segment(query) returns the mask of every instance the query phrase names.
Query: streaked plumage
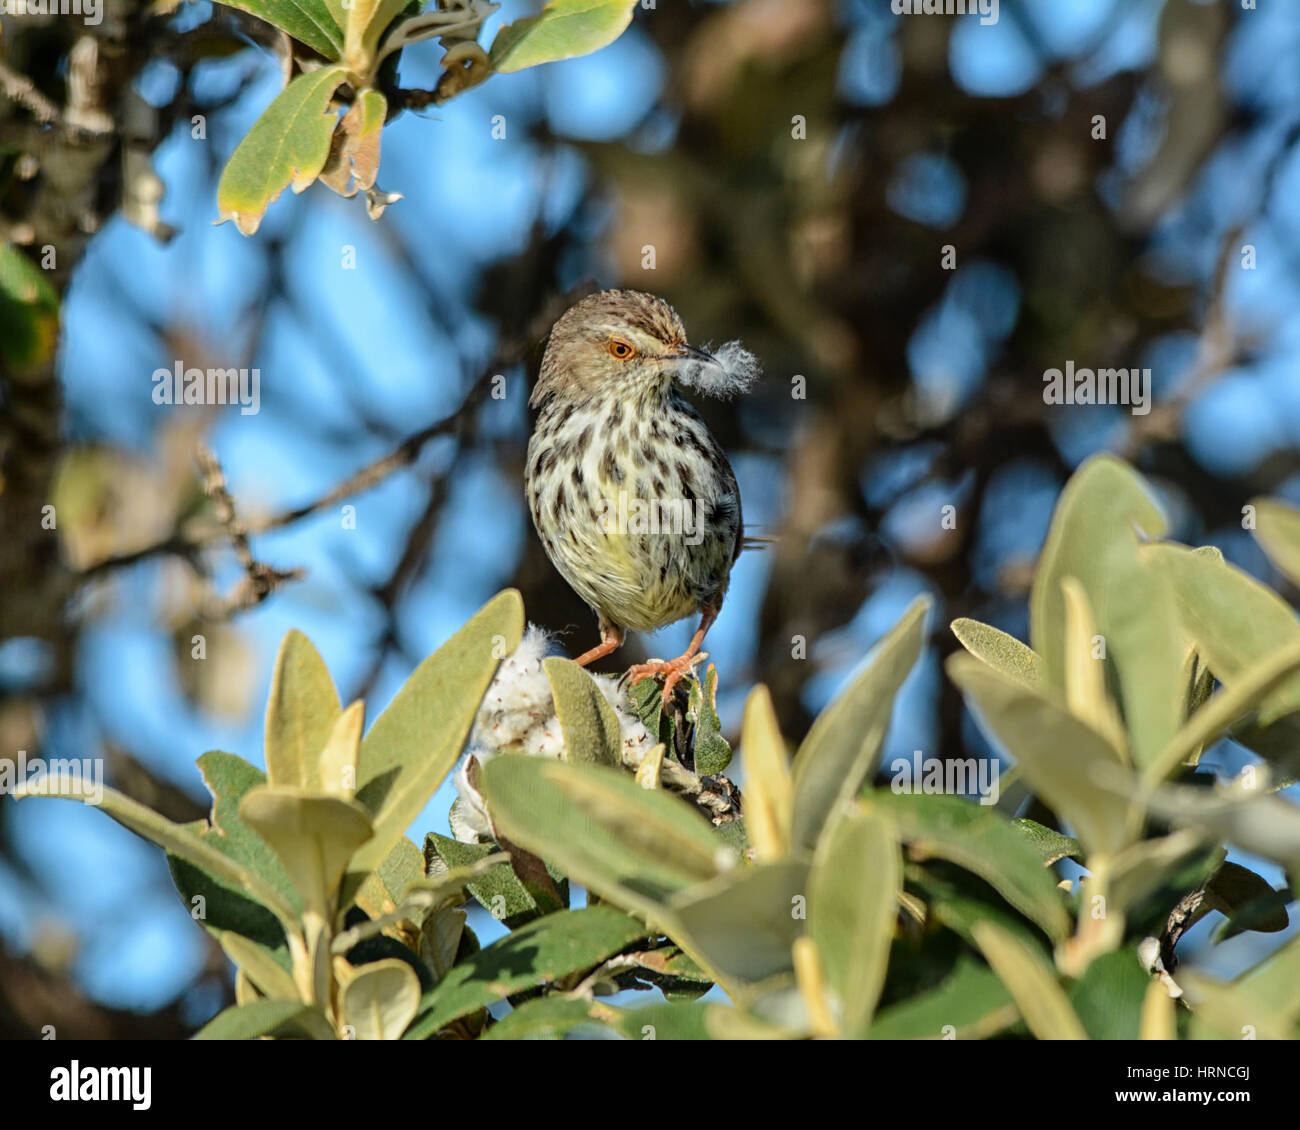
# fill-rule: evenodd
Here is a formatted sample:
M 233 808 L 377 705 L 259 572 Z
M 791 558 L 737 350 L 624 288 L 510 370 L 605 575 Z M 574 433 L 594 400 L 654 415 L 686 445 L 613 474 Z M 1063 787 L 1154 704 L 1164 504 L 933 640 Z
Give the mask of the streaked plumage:
M 533 521 L 551 562 L 600 619 L 603 643 L 578 660 L 586 663 L 618 647 L 626 629 L 651 631 L 699 611 L 704 619 L 691 651 L 678 660 L 639 672 L 666 674 L 665 698 L 695 657 L 704 632 L 721 607 L 744 536 L 739 489 L 727 459 L 697 413 L 673 385 L 686 366 L 718 365 L 710 356 L 688 346 L 681 320 L 666 302 L 638 291 L 614 290 L 591 295 L 567 311 L 553 327 L 530 405 L 540 410 L 527 452 L 526 490 Z

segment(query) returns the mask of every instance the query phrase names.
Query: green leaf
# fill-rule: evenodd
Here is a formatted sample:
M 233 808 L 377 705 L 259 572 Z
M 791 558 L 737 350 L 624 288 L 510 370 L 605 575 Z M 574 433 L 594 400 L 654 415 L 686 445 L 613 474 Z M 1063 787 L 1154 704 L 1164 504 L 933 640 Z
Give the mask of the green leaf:
M 557 912 L 530 922 L 457 965 L 421 1001 L 421 1014 L 406 1034 L 408 1039 L 426 1039 L 449 1023 L 525 989 L 547 985 L 562 977 L 592 968 L 646 934 L 646 926 L 609 906 L 596 906 L 578 910 Z
M 52 360 L 57 345 L 59 326 L 59 300 L 55 290 L 41 270 L 18 248 L 6 243 L 0 246 L 0 360 L 18 369 L 31 369 Z
M 1255 537 L 1273 564 L 1295 584 L 1300 584 L 1300 511 L 1277 499 L 1257 498 L 1250 503 L 1256 510 Z
M 1300 1017 L 1300 939 L 1292 939 L 1234 982 L 1220 982 L 1190 970 L 1180 971 L 1177 981 L 1187 990 L 1187 998 L 1202 1028 L 1194 1034 L 1213 1038 L 1294 1040 L 1298 1037 L 1297 1021 Z
M 1015 1022 L 1020 1016 L 1006 988 L 994 972 L 967 956 L 961 956 L 951 973 L 937 988 L 923 992 L 879 1012 L 866 1036 L 873 1040 L 962 1039 L 984 1039 L 995 1035 Z
M 285 929 L 293 929 L 297 919 L 296 911 L 283 896 L 257 874 L 206 842 L 193 825 L 179 825 L 115 790 L 105 788 L 96 807 L 125 827 L 226 884 L 242 890 L 275 914 Z M 17 791 L 15 797 L 45 795 L 86 802 L 77 785 L 49 776 L 41 783 L 42 793 Z M 70 786 L 64 791 L 53 791 L 62 785 Z
M 250 790 L 241 802 L 240 814 L 243 821 L 261 835 L 279 857 L 302 899 L 304 910 L 328 916 L 338 906 L 337 891 L 349 859 L 359 846 L 371 838 L 372 828 L 368 812 L 361 804 L 343 798 L 308 794 L 296 789 L 267 785 Z
M 1289 900 L 1289 892 L 1276 890 L 1260 875 L 1235 863 L 1224 861 L 1205 885 L 1205 894 L 1210 907 L 1229 917 L 1216 934 L 1214 940 L 1218 943 L 1246 930 L 1262 932 L 1278 932 L 1287 928 L 1289 921 L 1286 905 Z
M 349 61 L 355 66 L 367 61 L 373 64 L 374 53 L 382 36 L 407 6 L 411 0 L 352 0 L 346 9 L 345 50 Z
M 1076 839 L 1066 836 L 1031 819 L 1020 818 L 1012 821 L 1012 825 L 1020 832 L 1036 855 L 1043 866 L 1047 867 L 1063 858 L 1083 859 L 1083 847 Z
M 594 1023 L 589 1013 L 591 1007 L 589 1001 L 558 996 L 547 996 L 523 1002 L 503 1019 L 489 1028 L 480 1039 L 493 1041 L 510 1040 L 552 1040 L 561 1039 L 572 1030 L 582 1025 Z
M 409 964 L 399 959 L 389 958 L 367 964 L 359 968 L 343 987 L 340 1000 L 340 1009 L 343 1022 L 359 1040 L 398 1040 L 418 1011 L 421 998 L 419 980 Z
M 1121 849 L 1134 835 L 1131 801 L 1096 782 L 1108 768 L 1113 775 L 1121 768 L 1117 753 L 1105 740 L 1057 704 L 960 652 L 950 657 L 946 665 L 950 678 L 960 687 L 995 738 L 1017 759 L 1023 777 L 1055 812 L 1070 823 L 1090 852 L 1109 854 Z
M 591 763 L 618 767 L 621 763 L 621 730 L 617 716 L 589 673 L 570 660 L 560 657 L 550 657 L 543 660 L 543 667 L 551 687 L 557 715 L 565 741 L 565 757 L 572 762 Z
M 991 922 L 978 922 L 973 929 L 974 938 L 990 965 L 1010 992 L 1031 1032 L 1039 1039 L 1088 1039 L 1087 1033 L 1058 982 L 1055 972 L 1040 952 L 1014 935 Z
M 300 997 L 292 976 L 287 966 L 279 961 L 275 953 L 267 948 L 230 931 L 220 931 L 217 938 L 225 953 L 266 997 L 298 1002 Z
M 1022 642 L 994 627 L 972 619 L 961 618 L 952 622 L 950 628 L 967 651 L 996 670 L 1031 688 L 1038 688 L 1043 682 L 1042 660 L 1034 651 Z
M 343 31 L 325 0 L 220 0 L 226 5 L 251 14 L 284 31 L 293 38 L 307 45 L 328 59 L 335 60 L 341 56 L 343 45 Z
M 349 867 L 349 880 L 358 885 L 364 875 L 377 868 L 410 826 L 458 759 L 478 708 L 496 670 L 499 656 L 511 653 L 518 644 L 523 632 L 523 605 L 517 590 L 508 590 L 495 596 L 451 639 L 419 665 L 363 740 L 359 754 L 357 798 L 374 816 L 374 837 L 357 852 Z
M 840 1032 L 849 1038 L 860 1038 L 869 1027 L 884 981 L 896 920 L 896 892 L 902 888 L 902 864 L 894 827 L 877 811 L 857 809 L 832 822 L 817 846 L 809 882 L 808 929 L 822 960 L 829 986 L 837 996 Z
M 794 794 L 789 760 L 784 740 L 780 732 L 769 692 L 765 686 L 759 685 L 750 693 L 744 712 L 741 743 L 744 757 L 746 826 L 754 842 L 755 862 L 772 862 L 785 856 L 791 848 L 791 828 Z
M 194 1036 L 194 1040 L 250 1040 L 265 1036 L 282 1036 L 290 1034 L 305 1034 L 314 1039 L 335 1039 L 328 1021 L 319 1008 L 293 1001 L 265 998 L 225 1009 L 200 1029 Z
M 1194 551 L 1170 542 L 1144 548 L 1144 558 L 1174 594 L 1182 621 L 1207 666 L 1226 687 L 1260 669 L 1261 665 L 1283 651 L 1290 653 L 1300 641 L 1300 625 L 1293 610 L 1277 594 L 1241 570 L 1223 561 L 1220 555 Z M 1260 720 L 1263 724 L 1300 708 L 1300 680 L 1291 680 L 1267 696 L 1260 706 Z
M 1158 782 L 1173 774 L 1178 768 L 1220 737 L 1278 687 L 1291 679 L 1300 668 L 1300 639 L 1268 655 L 1240 673 L 1239 677 L 1210 698 L 1194 712 L 1148 769 L 1146 776 L 1147 782 Z
M 971 874 L 954 870 L 947 874 L 940 873 L 940 868 L 933 865 L 924 868 L 913 862 L 905 865 L 906 880 L 921 890 L 927 907 L 927 916 L 948 929 L 977 949 L 973 928 L 980 923 L 989 922 L 1018 937 L 1026 945 L 1043 952 L 1041 935 L 1012 910 L 1002 898 Z
M 1066 597 L 1061 583 L 1069 576 L 1077 580 L 1086 594 L 1098 633 L 1105 639 L 1107 670 L 1111 673 L 1128 733 L 1133 761 L 1140 769 L 1152 763 L 1181 723 L 1185 689 L 1180 675 L 1184 649 L 1178 630 L 1178 613 L 1168 587 L 1141 561 L 1135 526 L 1149 539 L 1165 533 L 1166 521 L 1141 480 L 1125 463 L 1106 455 L 1085 461 L 1063 490 L 1036 570 L 1030 605 L 1030 635 L 1033 648 L 1042 658 L 1045 683 L 1059 692 L 1066 690 Z
M 341 711 L 339 699 L 329 672 L 316 649 L 305 635 L 295 630 L 285 634 L 277 656 L 267 708 L 265 741 L 268 781 L 273 786 L 288 786 L 320 791 L 319 760 Z
M 513 842 L 556 863 L 563 872 L 610 901 L 652 917 L 662 914 L 671 895 L 716 876 L 729 853 L 716 839 L 707 821 L 689 803 L 659 790 L 644 790 L 620 770 L 517 756 L 501 756 L 490 760 L 482 770 L 483 792 L 498 828 Z
M 1037 924 L 1053 941 L 1061 941 L 1070 931 L 1070 921 L 1053 873 L 1046 868 L 1039 853 L 1022 830 L 993 809 L 951 795 L 897 795 L 883 788 L 871 794 L 870 804 L 882 806 L 895 821 L 914 858 L 938 857 L 951 861 L 985 879 L 1014 907 Z
M 338 117 L 329 108 L 334 92 L 347 78 L 342 66 L 331 66 L 299 74 L 274 100 L 234 151 L 222 174 L 218 187 L 219 223 L 232 219 L 243 235 L 255 234 L 268 207 L 290 185 L 297 194 L 305 190 L 317 177 L 326 163 Z
M 691 680 L 689 685 L 687 717 L 692 727 L 692 750 L 695 772 L 701 776 L 714 775 L 724 772 L 730 762 L 732 754 L 730 746 L 722 736 L 720 722 L 716 710 L 715 702 L 718 676 L 715 668 L 711 664 L 702 680 Z
M 672 903 L 677 924 L 669 929 L 678 942 L 689 945 L 718 975 L 751 984 L 793 970 L 791 946 L 804 929 L 802 917 L 796 918 L 796 897 L 808 895 L 808 863 L 796 861 L 779 861 L 769 864 L 745 867 L 683 893 Z
M 873 649 L 861 671 L 819 716 L 795 756 L 793 771 L 794 807 L 792 824 L 794 845 L 812 850 L 832 811 L 842 802 L 856 795 L 864 781 L 870 778 L 888 729 L 894 698 L 918 658 L 924 635 L 924 620 L 930 599 L 923 597 L 913 602 L 895 627 Z
M 1200 832 L 1205 839 L 1212 837 L 1290 867 L 1300 867 L 1300 808 L 1279 797 L 1237 786 L 1211 791 L 1190 786 L 1165 786 L 1154 793 L 1147 801 L 1149 809 L 1177 826 Z
M 545 63 L 589 54 L 613 42 L 629 25 L 637 0 L 551 0 L 537 16 L 519 20 L 500 29 L 490 49 L 490 63 L 497 72 L 508 73 Z
M 1139 1025 L 1143 1002 L 1150 978 L 1140 963 L 1135 945 L 1101 955 L 1092 960 L 1083 975 L 1072 983 L 1068 990 L 1068 999 L 1090 1037 L 1095 1040 L 1135 1040 L 1139 1038 Z
M 507 861 L 490 868 L 485 874 L 466 884 L 468 890 L 486 911 L 511 929 L 515 929 L 542 914 L 542 910 Z M 502 850 L 495 844 L 467 844 L 430 832 L 425 840 L 425 858 L 430 864 L 435 859 L 440 860 L 447 868 L 455 870 L 467 867 Z M 561 895 L 567 898 L 568 884 L 558 872 L 551 872 Z

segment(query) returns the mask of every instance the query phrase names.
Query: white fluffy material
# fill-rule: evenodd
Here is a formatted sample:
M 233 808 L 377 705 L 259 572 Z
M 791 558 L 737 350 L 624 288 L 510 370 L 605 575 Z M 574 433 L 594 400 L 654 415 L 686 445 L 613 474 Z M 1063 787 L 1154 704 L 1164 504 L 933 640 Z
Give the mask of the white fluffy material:
M 469 783 L 467 768 L 469 755 L 481 764 L 500 754 L 510 753 L 559 759 L 565 756 L 563 736 L 542 662 L 554 649 L 551 638 L 541 629 L 530 624 L 516 650 L 503 660 L 479 708 L 463 760 L 455 773 L 454 784 L 459 795 L 453 806 L 450 820 L 455 838 L 470 843 L 491 837 L 491 826 L 482 797 Z M 637 716 L 627 696 L 614 677 L 590 675 L 619 720 L 624 764 L 638 764 L 655 742 Z
M 703 361 L 690 361 L 679 369 L 678 378 L 685 385 L 703 394 L 723 399 L 748 392 L 760 376 L 760 367 L 757 358 L 743 347 L 739 341 L 732 341 L 711 352 L 718 364 L 714 365 Z

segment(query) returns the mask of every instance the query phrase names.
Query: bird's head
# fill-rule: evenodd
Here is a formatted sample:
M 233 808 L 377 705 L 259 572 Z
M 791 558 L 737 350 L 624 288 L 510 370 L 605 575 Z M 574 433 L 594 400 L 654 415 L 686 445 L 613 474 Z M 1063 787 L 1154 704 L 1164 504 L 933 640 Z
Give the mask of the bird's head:
M 689 344 L 680 318 L 669 304 L 653 295 L 629 290 L 607 290 L 588 296 L 566 311 L 552 328 L 531 403 L 534 407 L 551 397 L 571 399 L 597 395 L 612 395 L 636 399 L 665 394 L 675 377 L 692 384 L 691 376 L 703 368 L 722 366 L 712 355 Z

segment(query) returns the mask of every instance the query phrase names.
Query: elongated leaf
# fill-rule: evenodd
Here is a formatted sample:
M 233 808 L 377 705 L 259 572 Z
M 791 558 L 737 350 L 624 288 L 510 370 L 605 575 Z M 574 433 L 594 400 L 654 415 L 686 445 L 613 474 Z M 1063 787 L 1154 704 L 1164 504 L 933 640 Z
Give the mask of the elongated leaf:
M 759 685 L 751 692 L 745 707 L 741 738 L 745 769 L 745 804 L 746 826 L 754 845 L 755 862 L 770 862 L 783 857 L 790 851 L 794 793 L 788 756 L 767 688 Z
M 591 675 L 572 661 L 561 657 L 548 657 L 542 663 L 551 687 L 557 715 L 565 741 L 565 754 L 568 761 L 617 766 L 621 764 L 621 732 L 617 716 L 596 685 Z
M 337 118 L 329 109 L 333 93 L 346 78 L 346 71 L 338 65 L 300 74 L 279 94 L 236 148 L 223 172 L 218 187 L 219 223 L 232 219 L 243 235 L 255 234 L 266 211 L 287 186 L 299 194 L 315 180 L 326 163 Z
M 1127 736 L 1107 689 L 1105 664 L 1094 650 L 1096 626 L 1088 596 L 1082 585 L 1074 577 L 1064 577 L 1061 582 L 1066 606 L 1065 639 L 1065 694 L 1067 706 L 1074 715 L 1100 735 L 1127 760 L 1128 748 Z
M 290 631 L 283 639 L 277 656 L 267 708 L 265 743 L 269 784 L 320 790 L 319 760 L 341 711 L 339 699 L 329 672 L 319 654 L 308 638 L 298 631 Z
M 658 790 L 644 790 L 622 772 L 601 766 L 579 765 L 526 757 L 496 757 L 483 767 L 483 791 L 496 824 L 511 841 L 556 863 L 564 873 L 606 898 L 632 910 L 654 916 L 662 913 L 669 898 L 675 893 L 718 875 L 728 853 L 715 837 L 703 817 L 683 800 Z
M 361 804 L 343 798 L 309 794 L 285 787 L 263 786 L 249 791 L 241 803 L 240 812 L 243 821 L 260 834 L 279 856 L 303 901 L 304 908 L 325 915 L 338 905 L 336 894 L 349 857 L 373 835 L 369 815 Z
M 866 1038 L 876 1040 L 959 1039 L 983 1039 L 995 1035 L 1016 1021 L 1019 1015 L 1010 994 L 994 972 L 968 957 L 962 957 L 949 976 L 936 988 L 922 992 L 900 1003 L 880 1011 L 868 1032 Z
M 1300 584 L 1300 511 L 1276 499 L 1256 498 L 1251 503 L 1256 511 L 1255 537 L 1274 565 L 1295 584 Z
M 1300 867 L 1300 808 L 1279 797 L 1237 788 L 1209 791 L 1189 786 L 1163 786 L 1148 799 L 1148 808 L 1177 826 L 1200 832 L 1205 837 L 1213 837 L 1291 867 Z
M 1091 962 L 1083 975 L 1071 984 L 1068 991 L 1068 999 L 1090 1037 L 1095 1040 L 1133 1040 L 1139 1038 L 1143 1004 L 1151 979 L 1138 960 L 1135 944 L 1113 952 L 1100 955 Z
M 496 669 L 499 655 L 510 654 L 518 644 L 523 630 L 523 604 L 516 590 L 508 590 L 494 597 L 450 640 L 420 664 L 363 740 L 358 761 L 358 798 L 374 816 L 374 837 L 357 852 L 349 867 L 349 881 L 356 884 L 383 861 L 456 763 L 478 708 Z
M 456 966 L 421 1002 L 421 1013 L 406 1035 L 410 1039 L 426 1039 L 450 1022 L 524 989 L 546 985 L 561 977 L 596 966 L 647 933 L 645 925 L 606 905 L 553 913 L 525 925 Z
M 791 951 L 792 942 L 804 931 L 805 923 L 801 907 L 808 897 L 808 863 L 796 861 L 778 861 L 770 864 L 748 867 L 687 891 L 672 902 L 677 924 L 671 931 L 678 941 L 689 945 L 719 975 L 739 982 L 758 982 L 793 969 Z
M 616 40 L 630 23 L 637 0 L 551 0 L 537 16 L 519 20 L 500 29 L 490 49 L 490 63 L 498 72 L 507 73 L 550 62 L 591 53 Z
M 513 930 L 542 913 L 542 909 L 515 873 L 509 862 L 502 862 L 467 884 L 467 889 L 487 912 Z M 435 875 L 433 861 L 438 859 L 445 868 L 457 870 L 471 866 L 501 850 L 494 844 L 467 844 L 430 832 L 425 841 L 425 857 L 429 864 L 429 875 Z M 554 871 L 552 876 L 561 895 L 567 899 L 569 885 Z
M 1276 890 L 1260 875 L 1235 863 L 1224 861 L 1206 885 L 1206 898 L 1212 908 L 1220 911 L 1229 918 L 1213 938 L 1217 942 L 1236 935 L 1244 930 L 1263 932 L 1278 932 L 1287 928 L 1289 921 L 1286 905 L 1289 900 L 1289 892 Z
M 416 1014 L 420 1003 L 420 982 L 410 965 L 399 959 L 391 958 L 367 964 L 358 969 L 353 977 L 344 985 L 340 1000 L 340 1009 L 343 1023 L 351 1028 L 355 1038 L 361 1040 L 398 1040 Z
M 951 629 L 968 652 L 1000 672 L 1032 688 L 1040 686 L 1043 678 L 1041 658 L 1027 645 L 994 627 L 972 619 L 961 618 L 952 622 Z
M 862 670 L 819 716 L 795 756 L 793 774 L 794 800 L 792 834 L 794 845 L 812 850 L 832 811 L 843 801 L 855 796 L 872 771 L 888 729 L 894 698 L 919 656 L 929 599 L 924 597 L 913 602 L 898 623 L 872 651 Z
M 1142 555 L 1175 595 L 1182 621 L 1208 667 L 1227 688 L 1284 650 L 1289 653 L 1300 641 L 1300 623 L 1292 610 L 1279 596 L 1240 569 L 1223 561 L 1220 556 L 1191 550 L 1169 542 L 1145 547 Z M 1300 680 L 1290 681 L 1267 696 L 1260 706 L 1260 720 L 1262 724 L 1300 708 Z
M 1233 682 L 1214 695 L 1190 717 L 1148 769 L 1146 776 L 1147 782 L 1157 782 L 1171 775 L 1198 750 L 1210 745 L 1281 685 L 1289 681 L 1300 669 L 1300 639 L 1270 654 L 1241 672 Z
M 902 864 L 894 826 L 877 810 L 858 809 L 830 824 L 814 855 L 808 904 L 808 928 L 822 960 L 829 985 L 838 998 L 840 1032 L 847 1037 L 861 1037 L 866 1033 L 883 985 L 896 921 L 896 893 L 902 886 Z
M 355 791 L 359 747 L 364 725 L 364 701 L 355 701 L 338 716 L 316 761 L 317 786 L 325 793 L 350 798 Z M 410 844 L 417 860 L 420 852 Z
M 1039 1039 L 1061 1039 L 1086 1040 L 1088 1035 L 1057 980 L 1055 972 L 1037 950 L 991 922 L 982 922 L 975 925 L 973 932 L 976 941 L 990 965 L 1010 992 L 1031 1032 Z
M 1018 761 L 1023 778 L 1062 818 L 1068 820 L 1090 852 L 1112 853 L 1124 846 L 1133 835 L 1131 802 L 1102 783 L 1107 768 L 1113 774 L 1121 767 L 1116 753 L 1106 741 L 1057 704 L 966 655 L 956 654 L 948 658 L 947 671 L 978 711 L 988 729 Z
M 692 728 L 692 751 L 695 772 L 701 776 L 721 774 L 728 766 L 732 755 L 730 745 L 721 734 L 721 724 L 716 710 L 717 674 L 716 668 L 710 664 L 702 679 L 689 681 L 687 718 Z
M 1139 477 L 1126 464 L 1106 455 L 1087 460 L 1063 490 L 1035 575 L 1030 607 L 1030 642 L 1042 659 L 1046 683 L 1063 693 L 1066 688 L 1066 597 L 1061 583 L 1066 576 L 1075 577 L 1086 594 L 1098 632 L 1105 641 L 1108 668 L 1112 666 L 1135 765 L 1142 769 L 1153 761 L 1181 723 L 1184 694 L 1181 672 L 1184 645 L 1177 630 L 1178 616 L 1171 592 L 1139 559 L 1138 530 L 1148 539 L 1163 535 L 1166 521 Z
M 1070 930 L 1070 921 L 1053 873 L 1044 866 L 1041 855 L 1026 835 L 995 810 L 954 796 L 896 795 L 883 788 L 872 794 L 870 803 L 887 811 L 915 857 L 937 857 L 947 859 L 982 877 L 1003 895 L 1009 903 L 1036 923 L 1055 941 L 1061 940 Z
M 227 884 L 243 890 L 277 916 L 287 929 L 293 928 L 297 918 L 295 910 L 279 893 L 257 874 L 207 843 L 192 825 L 178 825 L 143 805 L 111 789 L 105 788 L 98 808 L 113 819 L 137 834 Z M 41 794 L 85 802 L 80 793 L 71 791 L 64 793 L 49 791 L 58 784 L 55 778 L 47 778 L 44 783 L 46 791 Z M 25 794 L 20 790 L 14 795 L 20 799 Z
M 193 1036 L 194 1040 L 250 1040 L 269 1035 L 285 1034 L 291 1030 L 298 1030 L 315 1039 L 333 1039 L 334 1035 L 328 1021 L 318 1008 L 293 1001 L 264 998 L 252 1002 L 227 1008 L 210 1021 Z
M 342 25 L 337 18 L 338 14 L 326 0 L 220 0 L 230 6 L 258 17 L 287 33 L 293 38 L 309 46 L 329 60 L 336 60 L 341 56 L 343 45 Z
M 300 998 L 290 970 L 278 961 L 272 951 L 233 932 L 226 931 L 221 933 L 219 941 L 225 953 L 266 997 L 297 1002 Z
M 588 1001 L 557 996 L 547 996 L 523 1002 L 502 1020 L 488 1029 L 481 1039 L 491 1041 L 516 1040 L 559 1040 L 579 1026 L 595 1024 L 589 1013 L 591 1005 Z
M 1066 836 L 1031 819 L 1020 818 L 1012 821 L 1012 825 L 1021 833 L 1044 867 L 1048 866 L 1064 858 L 1083 859 L 1082 845 L 1075 838 Z

